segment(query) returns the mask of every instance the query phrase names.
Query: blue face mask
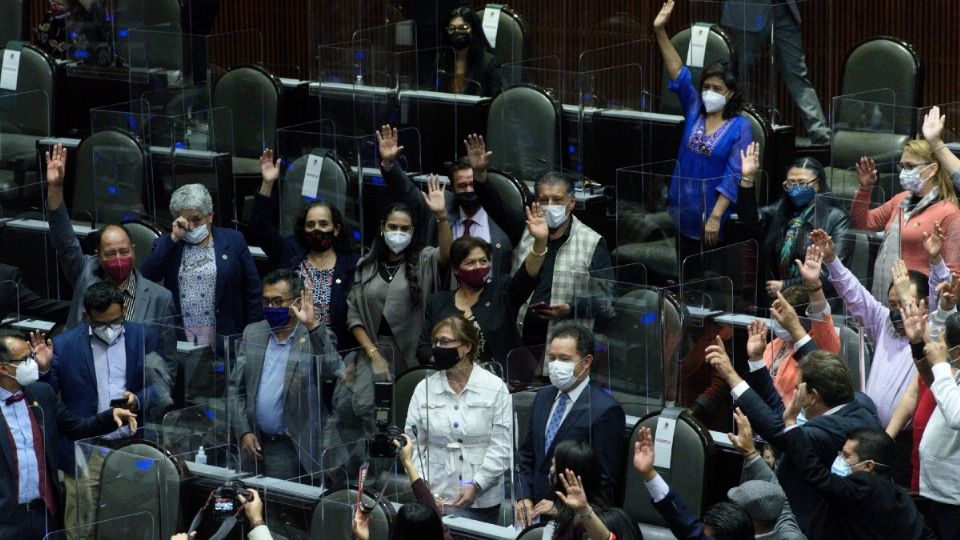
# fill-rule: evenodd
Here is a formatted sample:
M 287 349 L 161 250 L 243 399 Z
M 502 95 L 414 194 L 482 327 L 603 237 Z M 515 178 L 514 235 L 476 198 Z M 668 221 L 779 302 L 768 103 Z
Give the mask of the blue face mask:
M 816 192 L 813 187 L 809 186 L 801 187 L 803 186 L 797 186 L 787 190 L 787 195 L 792 204 L 796 207 L 803 207 L 812 202 L 816 194 Z
M 289 308 L 283 307 L 264 307 L 263 312 L 264 318 L 272 329 L 276 329 L 284 326 L 289 322 L 290 318 Z
M 831 467 L 831 473 L 838 476 L 843 477 L 849 476 L 852 471 L 852 466 L 845 461 L 842 456 L 838 455 L 834 461 Z

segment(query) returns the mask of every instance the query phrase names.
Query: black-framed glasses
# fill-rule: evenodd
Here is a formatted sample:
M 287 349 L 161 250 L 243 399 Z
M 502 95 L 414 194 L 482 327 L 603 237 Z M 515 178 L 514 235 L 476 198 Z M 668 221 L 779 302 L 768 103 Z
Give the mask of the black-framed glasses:
M 7 362 L 9 365 L 13 365 L 15 366 L 20 364 L 30 359 L 34 360 L 35 363 L 37 357 L 35 352 L 31 352 L 30 354 L 19 359 L 12 359 Z
M 107 327 L 114 326 L 122 326 L 124 322 L 124 318 L 122 316 L 121 318 L 111 321 L 102 322 L 98 321 L 94 321 L 87 318 L 87 322 L 90 327 L 94 329 Z
M 462 32 L 469 33 L 473 28 L 468 24 L 461 24 L 459 25 L 448 25 L 445 30 L 450 34 L 458 32 Z
M 812 187 L 817 180 L 817 179 L 806 181 L 789 181 L 791 180 L 784 181 L 782 185 L 784 190 L 788 190 L 796 188 L 801 188 Z
M 286 307 L 285 304 L 290 301 L 296 299 L 296 297 L 285 298 L 279 297 L 275 297 L 273 298 L 262 298 L 262 305 L 265 307 L 270 307 L 277 308 Z

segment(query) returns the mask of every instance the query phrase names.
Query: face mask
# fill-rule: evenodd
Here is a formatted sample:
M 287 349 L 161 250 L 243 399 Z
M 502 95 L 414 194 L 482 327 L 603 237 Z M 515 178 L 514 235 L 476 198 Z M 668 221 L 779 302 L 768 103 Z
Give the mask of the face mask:
M 433 347 L 432 352 L 435 364 L 439 369 L 444 370 L 450 369 L 460 361 L 459 353 L 457 348 L 443 348 Z
M 95 336 L 108 345 L 112 345 L 119 336 L 122 330 L 122 324 L 110 324 L 112 325 L 99 326 L 92 329 Z
M 450 37 L 451 45 L 457 50 L 463 50 L 469 46 L 471 41 L 471 37 L 469 33 L 463 32 L 456 32 Z
M 902 335 L 904 331 L 904 325 L 902 320 L 902 316 L 899 310 L 891 309 L 889 313 L 889 318 L 892 324 L 897 335 Z
M 576 383 L 577 376 L 575 373 L 575 367 L 580 362 L 569 362 L 554 360 L 549 362 L 548 366 L 549 374 L 549 378 L 552 384 L 561 391 L 565 391 L 571 387 Z
M 332 247 L 335 237 L 334 231 L 323 231 L 315 230 L 306 234 L 306 242 L 310 250 L 315 251 L 326 251 Z
M 801 409 L 796 419 L 796 422 L 797 426 L 801 426 L 807 423 L 807 419 L 804 408 L 801 408 Z
M 477 195 L 475 192 L 465 192 L 454 195 L 455 202 L 463 211 L 466 215 L 471 216 L 475 214 L 481 205 Z
M 398 254 L 402 252 L 410 243 L 412 238 L 410 234 L 402 231 L 388 231 L 384 233 L 384 239 L 387 246 L 393 253 Z
M 831 473 L 841 477 L 849 476 L 852 472 L 852 466 L 845 461 L 842 456 L 838 455 L 835 459 L 831 467 Z
M 727 98 L 723 95 L 710 90 L 703 91 L 701 96 L 702 102 L 707 113 L 714 113 L 723 109 L 727 103 Z
M 560 227 L 565 222 L 567 218 L 565 205 L 548 205 L 543 207 L 546 213 L 546 220 L 548 228 L 555 229 Z
M 28 358 L 16 366 L 15 376 L 14 377 L 21 386 L 27 386 L 36 382 L 39 380 L 39 369 L 37 364 L 33 357 L 28 357 Z
M 770 328 L 776 337 L 782 340 L 792 342 L 793 339 L 789 331 L 782 327 L 778 321 L 771 319 L 770 324 Z
M 204 241 L 210 232 L 206 223 L 187 232 L 184 236 L 184 240 L 189 243 L 194 245 Z
M 809 186 L 803 187 L 797 186 L 787 191 L 787 195 L 792 204 L 796 207 L 803 207 L 809 204 L 814 198 L 816 193 L 813 187 Z
M 264 307 L 263 312 L 264 318 L 268 323 L 271 329 L 275 330 L 287 324 L 290 318 L 289 308 L 283 307 Z
M 102 266 L 106 274 L 114 280 L 121 282 L 127 279 L 131 272 L 134 266 L 134 262 L 132 257 L 116 257 L 116 258 L 105 261 Z
M 482 267 L 471 270 L 465 270 L 458 268 L 455 273 L 456 276 L 459 281 L 464 284 L 474 288 L 478 288 L 482 287 L 486 284 L 490 271 L 490 267 Z

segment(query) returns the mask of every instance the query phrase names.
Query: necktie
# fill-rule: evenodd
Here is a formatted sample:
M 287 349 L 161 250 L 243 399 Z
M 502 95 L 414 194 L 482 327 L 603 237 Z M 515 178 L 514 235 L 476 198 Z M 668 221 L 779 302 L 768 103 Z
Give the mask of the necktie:
M 8 406 L 25 399 L 25 395 L 22 390 L 5 399 L 4 403 Z
M 477 223 L 473 220 L 474 219 L 468 218 L 463 221 L 464 230 L 463 235 L 464 236 L 470 236 L 470 230 L 472 226 L 473 225 Z
M 561 392 L 554 410 L 548 423 L 546 435 L 544 453 L 548 453 L 554 438 L 556 435 L 562 422 L 563 416 L 570 399 L 568 394 Z

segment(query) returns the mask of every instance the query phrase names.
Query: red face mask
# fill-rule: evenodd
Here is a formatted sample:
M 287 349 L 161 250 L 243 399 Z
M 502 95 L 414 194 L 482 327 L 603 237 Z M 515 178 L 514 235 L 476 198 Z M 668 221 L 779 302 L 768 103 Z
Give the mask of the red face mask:
M 102 266 L 107 275 L 113 279 L 122 282 L 129 276 L 134 266 L 134 262 L 132 257 L 115 257 L 115 258 L 105 261 Z
M 484 286 L 490 271 L 490 267 L 481 267 L 470 270 L 465 270 L 458 268 L 455 273 L 458 280 L 462 283 L 475 288 L 480 288 Z

